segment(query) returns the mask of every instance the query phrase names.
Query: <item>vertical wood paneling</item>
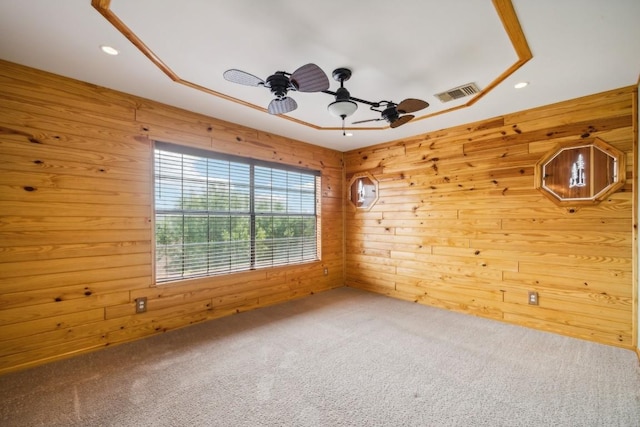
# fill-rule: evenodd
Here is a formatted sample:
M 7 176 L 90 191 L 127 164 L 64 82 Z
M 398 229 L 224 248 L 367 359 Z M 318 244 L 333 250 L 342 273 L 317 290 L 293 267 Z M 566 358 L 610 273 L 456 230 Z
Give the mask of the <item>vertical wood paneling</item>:
M 379 201 L 369 212 L 360 212 L 346 202 L 346 284 L 416 302 L 629 348 L 634 344 L 633 223 L 634 172 L 633 116 L 635 87 L 629 87 L 424 135 L 345 153 L 346 177 L 368 170 L 379 182 Z M 599 137 L 625 153 L 627 161 L 627 185 L 595 207 L 564 208 L 556 206 L 534 188 L 534 164 L 555 144 Z M 527 291 L 539 292 L 539 306 L 528 305 Z
M 0 61 L 0 373 L 122 342 L 343 285 L 343 170 L 342 153 L 250 129 L 157 103 L 6 62 Z M 322 171 L 322 262 L 230 275 L 157 286 L 152 283 L 152 139 L 315 169 Z M 134 299 L 143 296 L 148 298 L 148 313 L 135 314 Z M 329 275 L 323 275 L 323 267 L 329 267 Z

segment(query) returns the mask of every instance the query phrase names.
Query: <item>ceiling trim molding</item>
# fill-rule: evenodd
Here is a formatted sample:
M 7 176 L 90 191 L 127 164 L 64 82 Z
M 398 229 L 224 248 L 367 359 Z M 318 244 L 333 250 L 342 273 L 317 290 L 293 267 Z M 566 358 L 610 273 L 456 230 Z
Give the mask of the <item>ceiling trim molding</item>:
M 533 57 L 528 45 L 526 38 L 523 32 L 511 0 L 493 0 L 493 4 L 514 49 L 518 57 L 517 61 L 495 79 L 488 85 L 466 103 L 458 106 L 433 113 L 414 118 L 412 121 L 417 121 L 454 111 L 460 109 L 470 107 L 487 94 L 520 68 Z
M 414 118 L 412 122 L 421 120 L 470 107 L 496 87 L 521 67 L 533 57 L 522 29 L 511 0 L 491 0 L 517 55 L 518 60 L 466 103 L 433 113 L 424 115 Z M 111 0 L 92 0 L 91 5 L 118 31 L 124 36 L 157 67 L 173 81 L 185 86 L 268 114 L 267 109 L 183 79 L 178 75 L 166 64 L 110 9 Z M 279 115 L 280 118 L 317 130 L 342 130 L 342 127 L 323 127 L 285 115 Z M 391 129 L 388 125 L 384 127 L 347 127 L 346 130 L 382 130 Z

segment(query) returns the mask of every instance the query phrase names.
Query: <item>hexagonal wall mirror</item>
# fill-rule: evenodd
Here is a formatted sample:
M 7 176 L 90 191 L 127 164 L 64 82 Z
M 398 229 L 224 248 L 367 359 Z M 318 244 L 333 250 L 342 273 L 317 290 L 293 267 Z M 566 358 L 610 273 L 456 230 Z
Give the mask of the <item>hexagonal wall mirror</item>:
M 590 141 L 561 145 L 550 151 L 536 164 L 535 175 L 535 185 L 540 191 L 557 204 L 561 206 L 597 203 L 604 199 L 624 185 L 625 171 L 625 159 L 623 153 L 600 139 L 596 138 Z
M 367 210 L 374 206 L 378 199 L 378 181 L 367 172 L 355 174 L 350 180 L 348 190 L 348 199 L 351 204 L 358 209 L 362 209 Z

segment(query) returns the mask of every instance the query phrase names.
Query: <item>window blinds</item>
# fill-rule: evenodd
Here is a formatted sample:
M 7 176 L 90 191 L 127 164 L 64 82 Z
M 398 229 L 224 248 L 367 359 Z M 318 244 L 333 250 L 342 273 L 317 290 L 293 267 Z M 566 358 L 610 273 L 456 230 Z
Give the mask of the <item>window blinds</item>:
M 319 173 L 280 165 L 157 142 L 154 157 L 156 282 L 162 282 L 312 261 L 319 259 Z

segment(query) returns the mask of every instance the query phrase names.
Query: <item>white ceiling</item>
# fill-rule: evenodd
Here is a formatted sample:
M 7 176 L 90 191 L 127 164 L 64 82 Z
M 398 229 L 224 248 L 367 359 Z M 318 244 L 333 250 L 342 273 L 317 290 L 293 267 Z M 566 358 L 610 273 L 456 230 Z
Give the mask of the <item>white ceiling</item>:
M 488 0 L 414 0 L 394 1 L 294 0 L 111 0 L 110 9 L 179 79 L 265 109 L 273 97 L 267 88 L 237 85 L 223 79 L 222 73 L 233 67 L 265 79 L 276 71 L 292 72 L 306 63 L 316 63 L 329 77 L 332 92 L 340 86 L 330 75 L 335 68 L 348 67 L 354 74 L 345 84 L 352 96 L 374 102 L 385 100 L 397 103 L 408 97 L 422 99 L 432 105 L 416 114 L 417 118 L 469 102 L 470 97 L 443 104 L 433 95 L 473 81 L 483 90 L 519 60 L 492 2 Z M 173 81 L 91 6 L 91 0 L 0 0 L 0 58 L 184 108 L 228 121 L 343 151 L 393 140 L 638 83 L 640 72 L 640 0 L 511 0 L 533 58 L 471 106 L 411 122 L 391 130 L 384 121 L 351 126 L 352 121 L 381 117 L 363 104 L 346 122 L 354 136 L 342 136 L 340 119 L 330 116 L 326 108 L 334 97 L 323 93 L 288 93 L 299 105 L 298 109 L 288 114 L 295 122 Z M 111 58 L 100 51 L 99 45 L 112 45 L 121 53 Z M 512 86 L 519 81 L 531 82 L 527 88 L 516 90 Z

